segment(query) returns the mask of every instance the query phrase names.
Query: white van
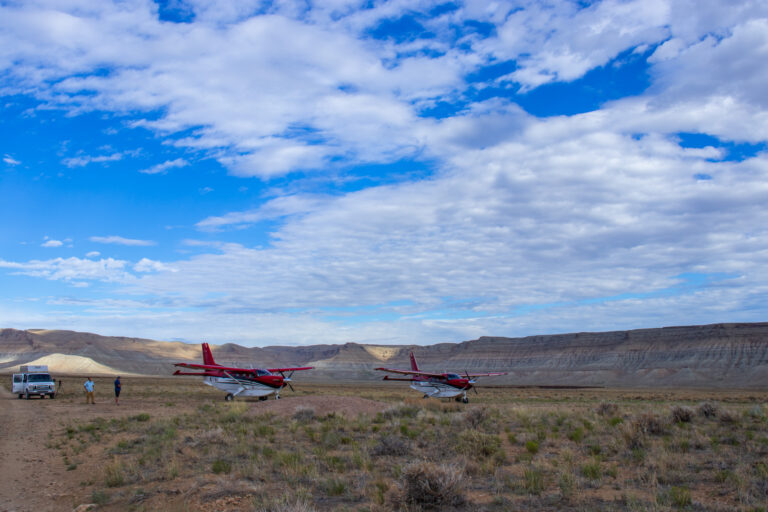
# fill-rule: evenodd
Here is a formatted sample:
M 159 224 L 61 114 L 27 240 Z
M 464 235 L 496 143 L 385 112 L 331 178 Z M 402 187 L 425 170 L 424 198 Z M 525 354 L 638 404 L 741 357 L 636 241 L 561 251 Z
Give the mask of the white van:
M 12 393 L 17 394 L 19 399 L 23 397 L 27 399 L 36 395 L 44 398 L 46 395 L 53 399 L 55 398 L 55 382 L 48 372 L 47 366 L 37 366 L 33 367 L 21 366 L 21 373 L 13 374 L 12 381 Z

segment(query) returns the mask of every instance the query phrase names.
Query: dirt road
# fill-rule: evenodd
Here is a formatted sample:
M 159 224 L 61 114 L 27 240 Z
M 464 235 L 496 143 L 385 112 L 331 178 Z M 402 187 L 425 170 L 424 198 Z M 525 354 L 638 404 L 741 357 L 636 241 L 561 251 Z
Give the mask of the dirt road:
M 8 391 L 7 387 L 0 386 L 0 467 L 0 512 L 57 512 L 74 510 L 78 505 L 90 502 L 90 492 L 82 485 L 84 476 L 80 471 L 68 471 L 58 450 L 53 447 L 53 433 L 61 434 L 69 421 L 117 415 L 119 411 L 107 400 L 95 405 L 86 405 L 72 383 L 68 387 L 73 388 L 55 399 L 44 398 L 19 399 Z

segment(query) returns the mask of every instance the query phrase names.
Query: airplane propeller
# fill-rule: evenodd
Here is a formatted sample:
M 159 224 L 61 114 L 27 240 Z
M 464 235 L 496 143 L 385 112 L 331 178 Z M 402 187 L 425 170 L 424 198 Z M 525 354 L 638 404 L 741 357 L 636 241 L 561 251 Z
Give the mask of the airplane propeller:
M 284 385 L 286 385 L 290 388 L 292 392 L 295 392 L 295 390 L 290 383 L 291 379 L 292 376 L 294 372 L 292 371 L 287 378 L 283 372 L 280 372 L 283 379 Z
M 467 387 L 469 387 L 469 385 L 473 384 L 477 381 L 473 381 L 470 376 L 467 370 L 465 368 L 465 373 L 468 383 Z M 475 393 L 479 395 L 479 393 L 475 387 L 474 386 L 470 388 L 475 392 Z

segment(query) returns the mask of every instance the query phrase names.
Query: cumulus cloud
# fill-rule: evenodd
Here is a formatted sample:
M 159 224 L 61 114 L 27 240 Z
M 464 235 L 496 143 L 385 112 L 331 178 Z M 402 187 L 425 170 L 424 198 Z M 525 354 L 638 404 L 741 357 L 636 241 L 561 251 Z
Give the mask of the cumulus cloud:
M 19 165 L 21 162 L 15 159 L 10 155 L 6 153 L 3 157 L 3 162 L 7 164 L 12 166 Z
M 94 163 L 101 163 L 118 161 L 123 158 L 123 153 L 115 153 L 110 155 L 89 156 L 85 155 L 74 157 L 66 158 L 62 161 L 66 166 L 71 168 L 76 167 L 82 167 Z
M 180 158 L 175 159 L 167 161 L 155 165 L 149 168 L 139 171 L 140 172 L 146 174 L 162 174 L 166 173 L 169 169 L 186 167 L 190 164 L 187 160 Z
M 112 244 L 130 246 L 151 246 L 156 244 L 156 242 L 149 240 L 131 239 L 118 236 L 93 236 L 88 239 L 93 242 L 107 244 Z
M 153 130 L 164 142 L 218 161 L 236 177 L 286 180 L 248 204 L 203 214 L 195 226 L 204 240 L 187 240 L 184 257 L 137 261 L 75 259 L 0 263 L 12 272 L 76 284 L 97 280 L 119 284 L 121 292 L 137 294 L 130 313 L 160 334 L 188 325 L 191 338 L 211 325 L 221 326 L 220 335 L 259 343 L 362 340 L 372 342 L 453 341 L 487 334 L 532 333 L 755 319 L 754 312 L 764 310 L 768 279 L 764 263 L 768 250 L 768 156 L 764 150 L 735 162 L 715 141 L 702 148 L 681 148 L 679 132 L 707 134 L 720 141 L 747 141 L 763 147 L 768 138 L 766 106 L 768 9 L 763 2 L 626 1 L 522 3 L 460 2 L 440 17 L 421 16 L 438 3 L 379 2 L 360 10 L 354 2 L 334 2 L 310 9 L 298 3 L 223 2 L 204 0 L 184 2 L 187 23 L 161 22 L 152 3 L 103 2 L 75 9 L 38 2 L 0 6 L 0 66 L 7 70 L 2 91 L 35 95 L 46 104 L 71 111 L 100 110 L 128 115 L 127 125 Z M 546 83 L 573 81 L 627 52 L 647 56 L 648 89 L 577 115 L 536 118 L 514 102 Z M 300 171 L 324 172 L 361 162 L 384 163 L 415 158 L 435 164 L 429 179 L 391 183 L 334 194 L 309 193 L 287 182 Z M 382 25 L 411 15 L 429 31 L 429 37 L 380 35 Z M 153 175 L 191 164 L 179 157 L 141 171 Z M 111 236 L 90 238 L 92 242 L 145 246 L 155 242 Z M 69 167 L 109 161 L 116 154 L 67 158 Z M 128 325 L 115 306 L 102 310 L 104 325 Z M 510 71 L 480 82 L 468 80 L 502 62 Z M 423 117 L 425 109 L 447 104 L 445 116 Z
M 111 258 L 98 260 L 83 259 L 73 257 L 69 258 L 59 258 L 48 260 L 34 260 L 23 263 L 0 260 L 0 268 L 8 268 L 15 274 L 42 278 L 50 280 L 59 280 L 80 284 L 82 280 L 95 280 L 109 282 L 124 282 L 131 279 L 131 275 L 124 270 L 128 262 Z

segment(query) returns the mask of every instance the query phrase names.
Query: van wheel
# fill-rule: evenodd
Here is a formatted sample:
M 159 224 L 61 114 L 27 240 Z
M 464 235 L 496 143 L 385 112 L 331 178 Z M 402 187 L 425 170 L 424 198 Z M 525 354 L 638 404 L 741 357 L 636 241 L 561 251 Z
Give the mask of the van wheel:
M 22 394 L 18 394 L 18 399 L 22 399 L 23 395 Z
M 49 395 L 50 399 L 54 399 L 55 398 L 55 394 L 56 393 L 52 394 Z
M 25 399 L 29 400 L 30 396 L 28 392 L 29 391 L 25 392 Z

